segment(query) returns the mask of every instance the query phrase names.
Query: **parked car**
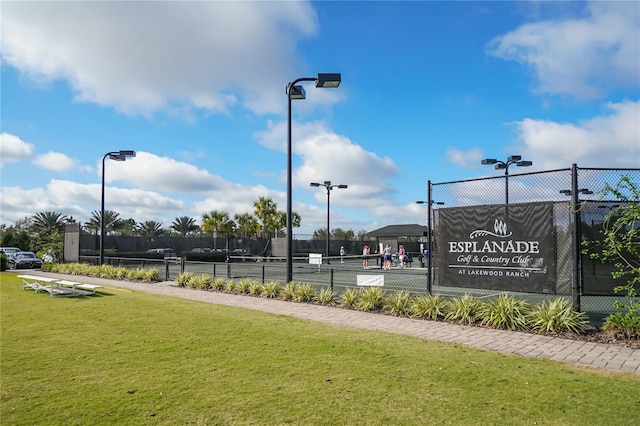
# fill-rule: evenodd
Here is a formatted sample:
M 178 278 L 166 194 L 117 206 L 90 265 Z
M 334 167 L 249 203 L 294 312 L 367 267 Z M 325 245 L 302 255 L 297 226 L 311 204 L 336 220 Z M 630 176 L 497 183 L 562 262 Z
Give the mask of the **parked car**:
M 37 257 L 33 252 L 21 251 L 11 254 L 8 258 L 8 264 L 11 269 L 29 268 L 27 269 L 42 268 L 42 260 Z
M 169 248 L 159 248 L 155 249 L 151 249 L 147 250 L 147 253 L 161 253 L 164 255 L 164 259 L 167 260 L 177 260 L 178 258 L 177 254 L 176 253 L 173 249 Z
M 16 247 L 0 247 L 0 252 L 3 253 L 8 256 L 12 254 L 14 254 L 21 251 L 22 250 Z

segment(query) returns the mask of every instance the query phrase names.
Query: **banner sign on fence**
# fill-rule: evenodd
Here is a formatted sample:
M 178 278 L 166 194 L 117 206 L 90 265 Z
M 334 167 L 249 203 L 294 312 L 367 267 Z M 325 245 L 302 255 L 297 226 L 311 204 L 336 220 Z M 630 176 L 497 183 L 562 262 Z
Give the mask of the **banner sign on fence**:
M 384 275 L 357 275 L 357 286 L 384 286 Z
M 309 254 L 309 264 L 316 265 L 321 265 L 322 263 L 322 254 L 310 253 Z
M 438 219 L 435 235 L 435 245 L 438 258 L 436 265 L 440 285 L 448 286 L 542 293 L 555 293 L 555 247 L 553 235 L 553 203 L 527 203 L 508 205 L 492 205 L 438 209 Z

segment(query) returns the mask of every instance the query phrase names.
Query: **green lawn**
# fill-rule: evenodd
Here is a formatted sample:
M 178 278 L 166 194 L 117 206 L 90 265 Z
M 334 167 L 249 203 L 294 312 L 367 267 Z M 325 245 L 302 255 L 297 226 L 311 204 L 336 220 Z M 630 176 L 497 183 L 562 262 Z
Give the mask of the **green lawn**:
M 634 375 L 592 370 L 547 361 L 500 354 L 402 336 L 320 324 L 277 315 L 112 288 L 107 288 L 104 295 L 81 298 L 50 298 L 24 289 L 14 274 L 4 273 L 0 275 L 1 342 L 1 425 L 198 424 L 403 425 L 450 424 L 627 425 L 640 417 L 640 378 Z

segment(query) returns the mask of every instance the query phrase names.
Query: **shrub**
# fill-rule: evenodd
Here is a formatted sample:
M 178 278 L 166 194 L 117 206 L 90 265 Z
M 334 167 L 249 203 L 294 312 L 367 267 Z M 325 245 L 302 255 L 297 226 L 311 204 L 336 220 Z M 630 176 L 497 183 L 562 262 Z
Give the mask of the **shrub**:
M 444 318 L 446 314 L 447 303 L 441 295 L 419 295 L 414 300 L 411 307 L 412 316 L 421 318 L 425 318 L 435 320 Z
M 548 300 L 538 304 L 534 305 L 528 315 L 528 323 L 530 328 L 536 331 L 557 333 L 563 331 L 570 331 L 576 333 L 582 333 L 588 324 L 588 318 L 585 313 L 572 310 L 571 304 L 567 299 L 557 298 L 558 299 Z
M 194 276 L 194 274 L 190 272 L 185 272 L 178 275 L 175 281 L 178 286 L 181 287 L 188 287 L 190 279 Z
M 485 303 L 481 310 L 482 319 L 481 322 L 484 325 L 488 325 L 498 329 L 517 330 L 526 330 L 528 325 L 527 316 L 530 310 L 530 306 L 527 302 L 520 300 L 516 300 L 513 295 L 500 295 L 495 300 Z
M 337 295 L 332 289 L 327 287 L 328 288 L 325 288 L 321 289 L 319 296 L 319 300 L 322 305 L 334 305 L 336 301 L 337 297 Z
M 295 300 L 296 294 L 296 289 L 297 285 L 293 282 L 288 282 L 290 283 L 286 284 L 282 290 L 282 299 L 286 301 L 288 301 Z
M 190 282 L 193 288 L 203 290 L 207 290 L 212 287 L 213 279 L 212 275 L 204 274 L 193 276 Z
M 8 268 L 8 261 L 7 257 L 4 253 L 0 253 L 0 271 L 6 271 Z
M 262 283 L 256 280 L 252 280 L 250 283 L 248 293 L 253 296 L 259 296 L 262 294 L 263 288 Z
M 602 328 L 612 333 L 615 338 L 640 339 L 640 316 L 627 312 L 619 312 L 610 315 L 606 318 Z
M 279 297 L 282 291 L 282 288 L 279 282 L 275 281 L 273 281 L 266 283 L 263 287 L 263 295 L 268 298 L 275 298 Z
M 221 291 L 225 289 L 226 284 L 226 280 L 223 278 L 222 278 L 219 277 L 214 279 L 211 285 L 211 288 L 217 291 Z
M 124 278 L 135 281 L 155 282 L 159 281 L 159 273 L 156 269 L 146 268 L 126 269 L 128 268 L 114 268 L 111 272 L 116 277 L 122 277 L 118 279 L 124 279 Z
M 385 299 L 385 294 L 381 287 L 370 287 L 362 292 L 360 299 L 357 305 L 357 308 L 363 311 L 378 311 L 382 309 L 384 305 Z
M 225 281 L 225 286 L 224 290 L 229 293 L 237 293 L 237 285 L 236 281 L 230 279 Z
M 316 292 L 314 287 L 310 284 L 305 284 L 299 283 L 295 286 L 294 295 L 294 300 L 302 303 L 311 302 L 316 299 Z
M 624 334 L 633 333 L 634 324 L 640 323 L 640 301 L 637 287 L 640 283 L 640 202 L 640 184 L 632 179 L 630 175 L 623 175 L 615 186 L 606 184 L 602 192 L 602 199 L 606 198 L 621 201 L 619 205 L 614 206 L 607 215 L 603 224 L 602 241 L 592 241 L 593 247 L 589 248 L 590 242 L 583 242 L 583 253 L 589 253 L 590 257 L 605 262 L 613 262 L 614 268 L 611 274 L 614 279 L 624 280 L 623 284 L 619 285 L 614 288 L 615 293 L 625 293 L 625 300 L 613 302 L 615 308 L 626 311 L 622 315 L 614 314 L 605 319 L 605 324 L 611 332 Z M 616 324 L 623 328 L 615 331 Z
M 102 278 L 110 279 L 114 279 L 116 276 L 116 269 L 114 266 L 110 265 L 100 265 L 98 275 Z
M 482 302 L 477 299 L 471 294 L 465 294 L 464 296 L 452 298 L 448 303 L 448 309 L 444 319 L 449 320 L 458 321 L 461 323 L 470 325 L 475 323 L 479 319 L 481 314 Z
M 242 278 L 237 284 L 237 285 L 236 289 L 238 293 L 243 294 L 249 294 L 251 285 L 252 284 L 252 280 L 248 278 Z
M 411 314 L 411 309 L 412 303 L 411 296 L 408 292 L 404 291 L 398 291 L 392 293 L 387 297 L 386 301 L 385 308 L 391 315 L 398 316 L 406 316 Z
M 343 307 L 350 308 L 355 308 L 358 304 L 360 300 L 362 293 L 361 289 L 348 289 L 341 295 L 340 300 Z

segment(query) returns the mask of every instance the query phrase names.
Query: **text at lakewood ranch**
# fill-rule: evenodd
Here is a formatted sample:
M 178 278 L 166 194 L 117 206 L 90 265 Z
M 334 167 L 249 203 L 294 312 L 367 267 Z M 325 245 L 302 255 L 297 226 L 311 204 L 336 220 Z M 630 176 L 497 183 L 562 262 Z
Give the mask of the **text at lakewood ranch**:
M 437 284 L 447 286 L 538 293 L 556 294 L 556 237 L 553 224 L 553 203 L 530 203 L 525 204 L 480 206 L 438 209 L 435 230 L 436 268 Z

